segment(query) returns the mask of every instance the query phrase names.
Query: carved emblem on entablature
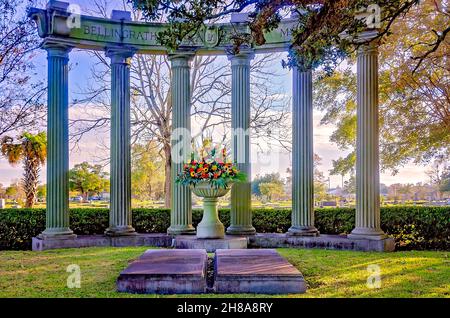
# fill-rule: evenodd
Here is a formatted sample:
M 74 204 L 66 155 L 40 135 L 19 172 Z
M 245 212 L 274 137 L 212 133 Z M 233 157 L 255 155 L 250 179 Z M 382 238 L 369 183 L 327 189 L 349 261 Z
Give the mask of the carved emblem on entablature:
M 205 26 L 201 32 L 201 36 L 204 46 L 210 48 L 217 46 L 219 44 L 220 32 L 219 26 L 209 25 L 211 26 Z

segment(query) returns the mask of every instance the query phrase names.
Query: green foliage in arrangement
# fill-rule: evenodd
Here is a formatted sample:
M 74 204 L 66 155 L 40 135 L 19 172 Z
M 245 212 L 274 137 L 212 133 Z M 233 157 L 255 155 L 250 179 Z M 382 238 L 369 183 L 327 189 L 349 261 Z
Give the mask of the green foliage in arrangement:
M 407 250 L 416 249 L 431 249 L 450 250 L 450 207 L 398 206 L 399 207 L 381 207 L 381 228 L 395 239 L 397 249 Z M 45 209 L 5 209 L 0 211 L 0 250 L 10 249 L 17 250 L 31 248 L 31 238 L 42 232 L 45 227 Z M 347 234 L 353 229 L 355 220 L 355 210 L 350 208 L 315 209 L 315 225 L 322 234 Z M 77 234 L 103 234 L 108 225 L 108 209 L 92 208 L 70 209 L 70 227 Z M 285 233 L 291 225 L 291 209 L 253 209 L 253 225 L 259 233 Z M 140 208 L 133 210 L 133 226 L 140 233 L 165 233 L 170 224 L 170 209 L 150 209 Z M 229 209 L 221 209 L 218 215 L 225 226 L 230 225 Z M 202 217 L 202 210 L 194 209 L 192 218 L 194 227 L 198 224 Z

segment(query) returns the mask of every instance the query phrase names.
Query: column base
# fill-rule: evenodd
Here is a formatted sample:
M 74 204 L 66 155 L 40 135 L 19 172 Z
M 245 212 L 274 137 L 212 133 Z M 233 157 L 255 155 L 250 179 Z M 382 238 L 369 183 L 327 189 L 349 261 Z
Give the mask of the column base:
M 69 228 L 67 227 L 64 227 L 60 228 L 51 228 L 45 229 L 42 233 L 38 235 L 38 238 L 43 239 L 56 239 L 54 240 L 61 239 L 74 239 L 78 236 Z
M 228 227 L 226 231 L 226 234 L 233 235 L 255 235 L 256 233 L 256 231 L 254 227 L 250 225 L 250 226 L 231 225 L 231 226 Z
M 195 228 L 191 225 L 171 225 L 167 230 L 167 234 L 172 235 L 179 235 L 183 234 L 188 235 L 195 235 L 196 233 L 196 232 Z
M 290 236 L 319 236 L 320 234 L 320 232 L 313 226 L 307 227 L 309 226 L 291 226 L 286 234 Z
M 382 240 L 388 238 L 388 236 L 380 229 L 357 227 L 348 235 L 347 236 L 348 239 L 355 240 L 361 239 L 372 240 Z
M 111 227 L 107 229 L 106 228 L 105 235 L 110 236 L 130 236 L 137 235 L 137 233 L 133 227 L 131 226 L 121 226 L 117 227 Z

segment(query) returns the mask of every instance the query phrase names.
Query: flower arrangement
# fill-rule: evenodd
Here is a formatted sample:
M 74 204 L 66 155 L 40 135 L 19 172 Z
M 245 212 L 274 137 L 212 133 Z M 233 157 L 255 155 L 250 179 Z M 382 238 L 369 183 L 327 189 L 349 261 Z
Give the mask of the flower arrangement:
M 182 173 L 177 176 L 176 182 L 180 184 L 194 186 L 201 182 L 209 182 L 213 187 L 227 189 L 230 183 L 244 181 L 246 180 L 246 175 L 238 170 L 235 165 L 228 159 L 226 147 L 223 147 L 220 152 L 218 146 L 212 146 L 212 142 L 211 139 L 205 139 L 200 150 L 197 154 L 193 151 L 189 162 L 184 164 Z

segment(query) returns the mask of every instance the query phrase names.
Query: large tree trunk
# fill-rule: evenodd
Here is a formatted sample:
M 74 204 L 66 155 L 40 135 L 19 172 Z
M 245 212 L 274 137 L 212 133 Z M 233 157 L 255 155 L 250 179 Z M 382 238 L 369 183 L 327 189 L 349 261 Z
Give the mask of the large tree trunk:
M 149 194 L 148 199 L 151 200 L 153 199 L 152 187 L 149 181 L 148 188 L 148 192 Z
M 163 147 L 164 151 L 165 167 L 165 178 L 164 182 L 165 206 L 166 208 L 170 208 L 171 194 L 171 149 L 170 145 L 166 144 Z
M 24 163 L 24 169 L 23 186 L 26 197 L 25 207 L 30 208 L 34 206 L 37 190 L 40 167 L 39 169 L 39 163 L 32 159 L 25 158 Z

